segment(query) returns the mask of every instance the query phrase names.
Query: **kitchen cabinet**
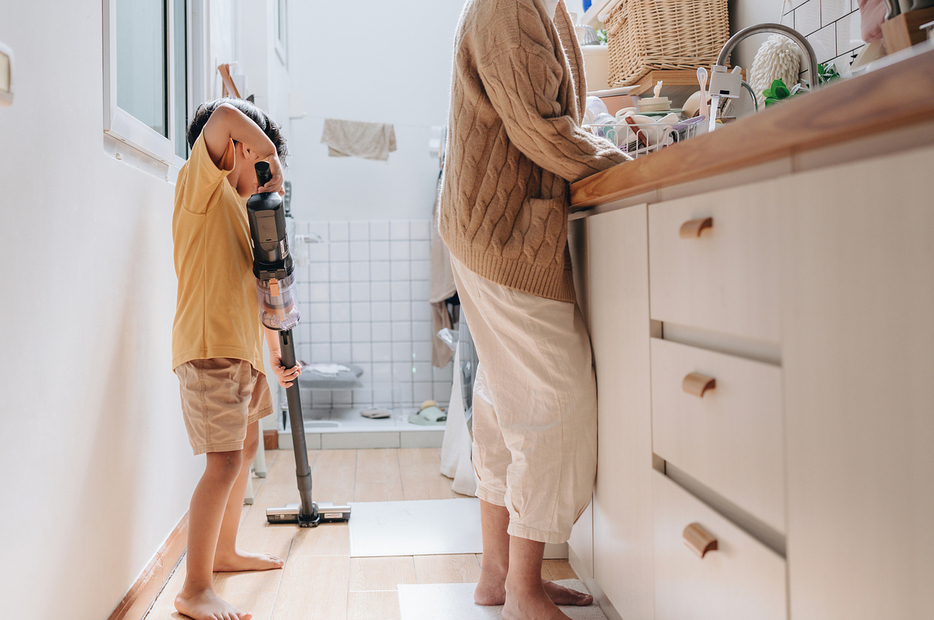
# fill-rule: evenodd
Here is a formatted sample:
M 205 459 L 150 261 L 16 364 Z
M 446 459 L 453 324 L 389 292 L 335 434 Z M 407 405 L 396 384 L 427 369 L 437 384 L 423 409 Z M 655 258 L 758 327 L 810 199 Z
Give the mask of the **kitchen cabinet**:
M 576 182 L 571 187 L 573 230 L 582 231 L 575 252 L 582 301 L 591 330 L 599 391 L 599 471 L 590 515 L 572 552 L 588 540 L 586 569 L 609 618 L 673 620 L 771 618 L 793 620 L 913 620 L 934 618 L 934 376 L 934 53 L 922 50 L 908 58 Z M 699 558 L 685 544 L 714 540 L 718 543 Z
M 598 478 L 586 524 L 587 566 L 611 618 L 669 620 L 787 618 L 793 620 L 916 619 L 934 617 L 934 455 L 934 176 L 929 171 L 934 149 L 930 146 L 671 200 L 610 207 L 575 220 L 582 301 L 591 331 L 599 392 Z M 683 542 L 686 527 L 696 525 L 718 540 L 719 547 L 701 560 Z
M 649 374 L 649 342 L 651 331 L 649 316 L 648 284 L 647 214 L 646 204 L 586 218 L 586 256 L 576 253 L 586 264 L 585 283 L 587 299 L 582 303 L 591 333 L 598 386 L 598 468 L 591 522 L 576 526 L 592 528 L 592 562 L 593 578 L 619 615 L 627 620 L 649 619 L 654 617 L 653 559 L 651 489 L 652 459 Z M 587 547 L 571 537 L 572 556 L 587 555 Z
M 776 207 L 782 214 L 783 288 L 782 318 L 788 489 L 788 553 L 791 620 L 934 619 L 934 376 L 934 176 L 931 172 L 934 150 L 930 147 L 852 164 L 826 173 L 808 173 L 795 176 L 796 199 Z

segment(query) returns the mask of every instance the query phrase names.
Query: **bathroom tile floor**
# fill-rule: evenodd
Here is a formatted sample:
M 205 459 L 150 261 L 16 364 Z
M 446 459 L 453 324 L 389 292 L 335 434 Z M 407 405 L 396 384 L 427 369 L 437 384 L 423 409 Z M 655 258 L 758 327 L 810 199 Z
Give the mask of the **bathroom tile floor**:
M 243 507 L 239 544 L 242 549 L 271 552 L 286 560 L 284 569 L 259 573 L 217 573 L 214 584 L 218 594 L 240 608 L 252 612 L 254 620 L 296 620 L 321 617 L 331 620 L 399 620 L 397 584 L 475 583 L 480 573 L 480 554 L 463 555 L 350 558 L 349 524 L 329 524 L 308 530 L 288 525 L 267 525 L 264 509 L 297 501 L 292 452 L 283 450 L 266 452 L 268 476 L 253 479 L 255 497 L 253 505 Z M 308 451 L 313 473 L 315 498 L 336 503 L 463 498 L 450 489 L 450 480 L 440 475 L 440 449 L 414 449 L 336 450 Z M 150 620 L 185 619 L 174 610 L 173 600 L 185 579 L 184 557 L 145 619 Z M 542 577 L 555 580 L 577 578 L 566 560 L 546 560 Z

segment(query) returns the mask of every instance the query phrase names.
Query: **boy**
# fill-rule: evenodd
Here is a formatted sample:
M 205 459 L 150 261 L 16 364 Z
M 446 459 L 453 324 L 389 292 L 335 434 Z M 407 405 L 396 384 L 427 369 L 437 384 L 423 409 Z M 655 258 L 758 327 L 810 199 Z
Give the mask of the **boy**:
M 213 572 L 279 569 L 284 563 L 272 555 L 241 552 L 235 545 L 247 480 L 259 439 L 258 420 L 272 412 L 271 398 L 263 370 L 261 326 L 253 273 L 251 244 L 245 201 L 256 191 L 281 192 L 283 181 L 280 159 L 288 155 L 283 136 L 265 113 L 244 100 L 223 99 L 199 105 L 186 135 L 192 152 L 178 174 L 173 221 L 174 258 L 178 284 L 177 310 L 173 327 L 173 367 L 179 379 L 184 419 L 194 454 L 206 454 L 206 469 L 193 494 L 190 505 L 186 580 L 175 601 L 177 611 L 196 620 L 249 620 L 253 617 L 218 598 L 212 589 Z M 277 333 L 266 330 L 270 362 L 281 386 L 288 388 L 300 373 L 300 367 L 282 368 Z M 253 164 L 267 160 L 274 178 L 259 188 Z

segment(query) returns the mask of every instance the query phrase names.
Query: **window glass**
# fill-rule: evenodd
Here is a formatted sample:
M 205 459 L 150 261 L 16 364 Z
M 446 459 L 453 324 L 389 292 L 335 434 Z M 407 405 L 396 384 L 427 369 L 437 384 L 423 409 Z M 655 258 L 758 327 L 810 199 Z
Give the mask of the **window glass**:
M 287 13 L 286 0 L 278 0 L 278 29 L 277 33 L 279 42 L 284 45 L 286 43 L 287 21 Z
M 277 0 L 276 7 L 276 22 L 277 26 L 275 47 L 277 54 L 284 65 L 287 64 L 287 0 Z
M 188 154 L 188 147 L 186 137 L 188 101 L 187 72 L 187 19 L 186 0 L 173 0 L 173 22 L 174 36 L 173 40 L 174 60 L 174 70 L 173 74 L 175 125 L 174 132 L 175 152 L 181 159 L 186 159 Z
M 167 37 L 166 8 L 164 0 L 116 0 L 116 20 L 117 106 L 168 139 L 167 55 L 166 42 Z

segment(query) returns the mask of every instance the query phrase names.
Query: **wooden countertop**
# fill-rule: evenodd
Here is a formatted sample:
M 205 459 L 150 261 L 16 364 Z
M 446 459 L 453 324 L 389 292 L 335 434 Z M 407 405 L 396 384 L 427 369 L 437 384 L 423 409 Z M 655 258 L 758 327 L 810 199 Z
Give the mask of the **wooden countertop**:
M 604 171 L 571 185 L 571 210 L 575 211 L 686 182 L 709 177 L 851 140 L 934 120 L 934 49 L 856 77 L 828 85 L 814 93 L 798 97 L 736 122 L 719 127 L 715 132 L 702 135 Z

